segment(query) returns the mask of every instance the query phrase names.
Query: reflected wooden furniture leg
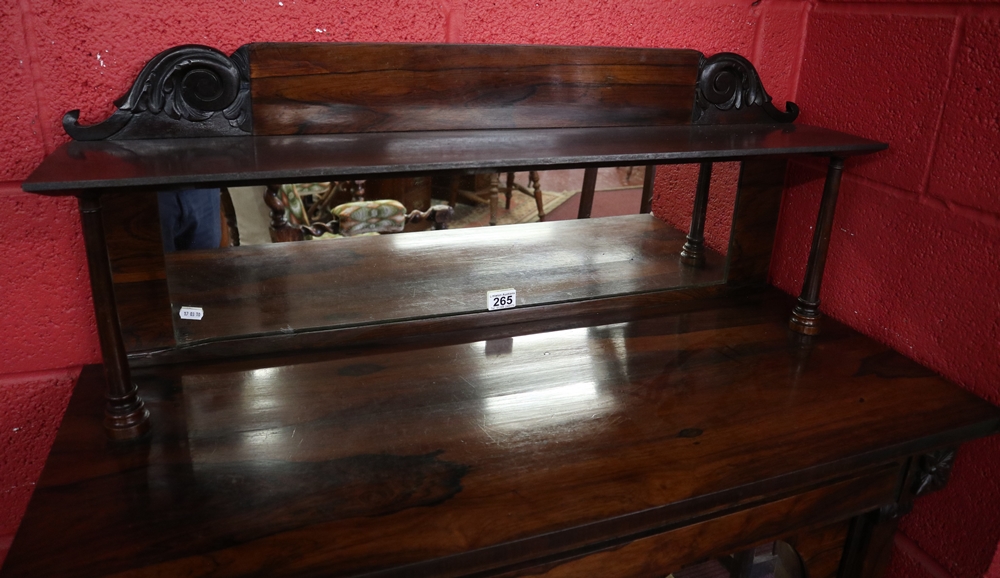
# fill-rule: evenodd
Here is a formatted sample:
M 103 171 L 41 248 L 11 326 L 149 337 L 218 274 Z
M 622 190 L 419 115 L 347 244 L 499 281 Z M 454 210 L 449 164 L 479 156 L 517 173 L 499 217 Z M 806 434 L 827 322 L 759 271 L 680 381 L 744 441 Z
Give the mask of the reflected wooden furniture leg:
M 107 435 L 114 440 L 126 440 L 140 437 L 150 429 L 149 414 L 137 392 L 137 387 L 132 381 L 121 333 L 109 260 L 102 221 L 99 191 L 80 195 L 79 202 L 98 333 L 100 341 L 107 386 L 105 397 L 104 426 Z
M 805 335 L 814 335 L 819 333 L 820 314 L 819 309 L 819 295 L 827 254 L 844 162 L 843 158 L 831 157 L 808 261 L 805 279 L 798 302 L 793 311 L 789 324 L 792 330 Z
M 532 189 L 532 193 L 534 197 L 539 218 L 539 221 L 545 221 L 545 213 L 543 205 L 543 196 L 540 184 L 540 176 L 538 171 L 529 171 L 529 177 L 530 185 Z
M 545 213 L 543 203 L 543 198 L 540 183 L 540 175 L 539 171 L 529 170 L 529 188 L 519 184 L 514 180 L 515 173 L 511 172 L 507 172 L 507 184 L 506 193 L 508 196 L 508 203 L 507 208 L 510 209 L 510 196 L 515 189 L 531 197 L 535 200 L 539 221 L 545 221 Z
M 651 212 L 651 205 L 654 189 L 654 184 L 656 172 L 656 165 L 646 165 L 645 170 L 640 209 L 640 214 L 647 214 Z
M 506 183 L 506 187 L 504 193 L 506 198 L 505 201 L 505 209 L 509 211 L 511 207 L 512 196 L 512 192 L 515 185 L 514 181 L 515 177 L 515 172 L 507 172 Z
M 585 169 L 584 179 L 580 198 L 580 202 L 578 214 L 578 219 L 590 218 L 591 214 L 596 185 L 597 175 L 598 168 L 592 167 Z
M 279 193 L 279 185 L 269 184 L 266 188 L 264 195 L 264 199 L 265 203 L 270 209 L 271 220 L 269 229 L 272 242 L 278 243 L 285 242 L 292 242 L 304 240 L 304 235 L 300 228 L 291 223 L 287 214 L 285 201 L 281 197 Z
M 497 222 L 498 196 L 499 194 L 499 174 L 495 172 L 490 174 L 490 186 L 489 197 L 490 211 L 489 226 L 495 226 Z
M 691 223 L 687 239 L 680 253 L 680 262 L 690 266 L 701 266 L 704 262 L 704 229 L 713 163 L 709 162 L 700 163 L 700 168 L 692 215 Z

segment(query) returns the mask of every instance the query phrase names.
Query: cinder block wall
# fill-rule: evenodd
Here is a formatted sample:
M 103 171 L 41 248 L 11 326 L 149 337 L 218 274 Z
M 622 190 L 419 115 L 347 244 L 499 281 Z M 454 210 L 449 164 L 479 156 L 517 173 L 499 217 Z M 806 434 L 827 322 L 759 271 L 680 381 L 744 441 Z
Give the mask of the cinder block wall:
M 675 0 L 336 0 L 260 0 L 198 5 L 172 0 L 156 3 L 115 0 L 7 0 L 0 8 L 0 66 L 7 81 L 0 97 L 0 302 L 4 308 L 0 354 L 0 560 L 15 533 L 81 365 L 99 361 L 84 254 L 75 202 L 25 195 L 19 184 L 47 153 L 66 140 L 59 122 L 64 111 L 80 107 L 84 123 L 103 119 L 149 57 L 182 42 L 208 44 L 228 52 L 250 41 L 395 41 L 527 43 L 689 47 L 705 52 L 734 51 L 750 57 L 776 101 L 795 100 L 803 107 L 802 122 L 826 125 L 889 141 L 893 149 L 875 159 L 848 164 L 823 295 L 825 311 L 928 365 L 993 402 L 1000 403 L 1000 305 L 997 288 L 1000 197 L 991 185 L 997 172 L 1000 75 L 995 68 L 1000 12 L 994 3 L 937 3 Z M 891 572 L 892 576 L 984 576 L 1000 541 L 999 441 L 974 443 L 961 454 L 948 490 L 921 500 L 905 522 Z M 822 178 L 822 165 L 796 163 L 790 171 L 772 280 L 793 294 L 799 289 Z M 656 213 L 681 223 L 689 211 L 695 173 L 689 169 L 661 171 Z M 718 169 L 708 231 L 710 240 L 723 238 L 727 224 L 726 193 L 735 181 L 735 166 Z
M 795 100 L 803 110 L 801 121 L 857 133 L 891 143 L 889 152 L 848 163 L 836 217 L 822 297 L 824 311 L 924 364 L 996 404 L 1000 404 L 1000 196 L 997 186 L 1000 169 L 1000 5 L 987 2 L 903 3 L 877 2 L 821 2 L 810 5 Z M 903 519 L 892 574 L 896 578 L 925 576 L 980 577 L 989 571 L 1000 536 L 1000 437 L 967 445 L 959 455 L 949 487 L 917 502 L 914 512 Z M 793 293 L 801 286 L 811 220 L 819 204 L 823 166 L 797 162 L 789 172 L 772 276 L 776 286 Z M 1000 576 L 1000 565 L 991 576 Z

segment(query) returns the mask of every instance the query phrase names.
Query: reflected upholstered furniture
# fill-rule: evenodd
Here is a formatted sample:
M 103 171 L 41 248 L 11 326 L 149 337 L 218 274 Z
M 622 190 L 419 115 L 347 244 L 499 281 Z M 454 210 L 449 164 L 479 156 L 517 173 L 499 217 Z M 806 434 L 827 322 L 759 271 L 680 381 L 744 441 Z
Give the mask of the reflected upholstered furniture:
M 371 234 L 402 233 L 406 224 L 429 221 L 435 230 L 445 229 L 454 210 L 445 205 L 435 205 L 424 211 L 414 210 L 408 212 L 401 202 L 389 199 L 354 201 L 338 205 L 328 210 L 333 219 L 326 221 L 312 221 L 302 198 L 302 194 L 331 194 L 335 183 L 307 183 L 303 185 L 268 186 L 264 194 L 264 201 L 271 210 L 271 238 L 275 242 L 299 241 L 309 239 L 329 239 Z

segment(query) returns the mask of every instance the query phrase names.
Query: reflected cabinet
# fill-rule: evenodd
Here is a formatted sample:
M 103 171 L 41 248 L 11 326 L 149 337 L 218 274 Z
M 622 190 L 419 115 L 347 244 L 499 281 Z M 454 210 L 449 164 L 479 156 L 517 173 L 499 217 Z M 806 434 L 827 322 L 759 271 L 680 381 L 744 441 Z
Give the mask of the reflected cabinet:
M 83 126 L 74 110 L 62 122 L 73 140 L 51 153 L 23 185 L 30 193 L 78 196 L 104 362 L 82 374 L 2 576 L 324 576 L 877 577 L 886 567 L 897 522 L 918 496 L 943 487 L 959 444 L 998 431 L 1000 411 L 893 351 L 820 314 L 820 291 L 842 170 L 852 156 L 881 152 L 887 144 L 823 128 L 796 124 L 796 105 L 774 106 L 751 62 L 735 54 L 644 48 L 409 44 L 260 43 L 227 54 L 195 44 L 166 50 L 148 63 L 107 120 Z M 826 163 L 827 173 L 801 292 L 794 300 L 766 284 L 788 158 Z M 657 169 L 687 163 L 697 175 L 683 226 L 652 212 Z M 734 192 L 709 196 L 719 162 L 739 167 Z M 729 218 L 728 231 L 705 237 L 709 204 Z M 614 166 L 634 189 L 627 196 L 599 176 Z

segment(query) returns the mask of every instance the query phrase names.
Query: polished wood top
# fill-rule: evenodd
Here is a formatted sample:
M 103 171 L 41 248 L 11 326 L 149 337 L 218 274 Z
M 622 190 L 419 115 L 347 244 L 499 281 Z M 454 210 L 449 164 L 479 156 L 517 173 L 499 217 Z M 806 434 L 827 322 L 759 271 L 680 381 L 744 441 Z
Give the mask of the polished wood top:
M 73 194 L 86 189 L 122 189 L 138 187 L 183 187 L 195 185 L 234 185 L 424 174 L 435 171 L 552 168 L 738 160 L 756 156 L 824 155 L 847 156 L 883 150 L 886 144 L 810 125 L 768 125 L 679 126 L 442 131 L 293 136 L 189 138 L 74 142 L 66 143 L 50 154 L 22 185 L 26 191 L 54 194 Z
M 513 227 L 490 227 L 251 246 L 169 253 L 165 257 L 177 343 L 182 345 L 221 337 L 275 334 L 318 328 L 354 326 L 486 311 L 487 291 L 516 288 L 518 309 L 551 304 L 685 287 L 724 283 L 725 257 L 709 250 L 705 267 L 682 266 L 678 257 L 686 236 L 648 213 L 597 219 L 524 224 Z M 181 306 L 202 307 L 204 320 L 183 320 L 176 313 Z
M 96 367 L 85 370 L 60 429 L 50 457 L 2 572 L 2 576 L 93 576 L 124 572 L 129 576 L 349 575 L 450 576 L 510 567 L 526 559 L 593 548 L 746 506 L 786 498 L 790 491 L 842 480 L 904 457 L 998 431 L 1000 411 L 879 344 L 831 320 L 813 341 L 792 338 L 784 323 L 792 300 L 772 289 L 757 296 L 705 301 L 703 310 L 627 323 L 518 336 L 508 340 L 443 342 L 440 335 L 417 345 L 142 370 L 135 375 L 152 416 L 153 436 L 136 444 L 108 445 L 100 423 L 103 387 Z

